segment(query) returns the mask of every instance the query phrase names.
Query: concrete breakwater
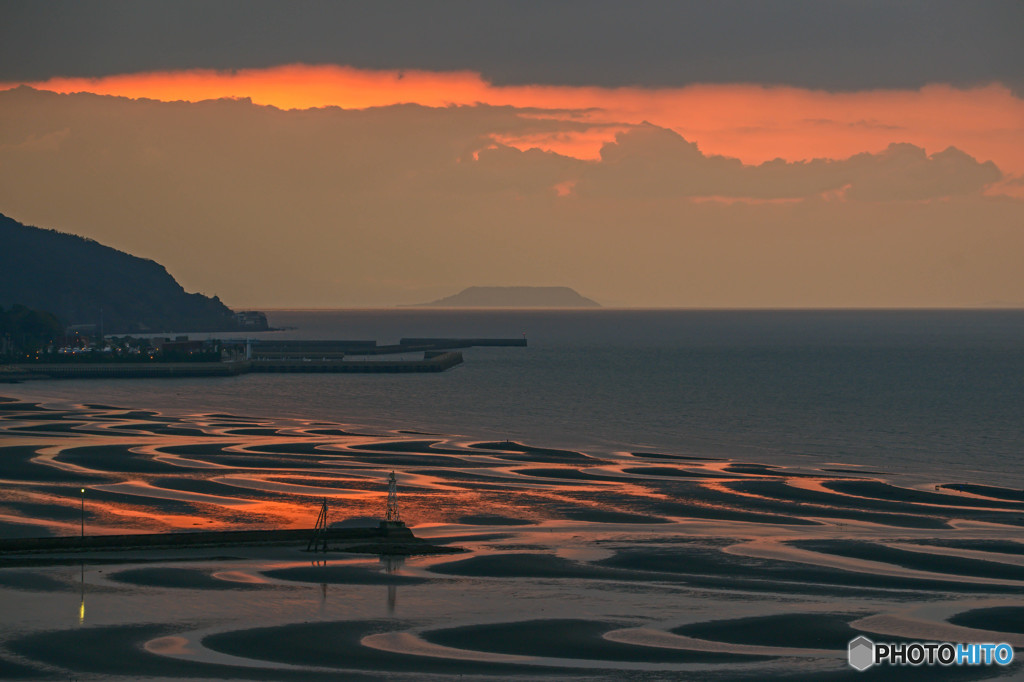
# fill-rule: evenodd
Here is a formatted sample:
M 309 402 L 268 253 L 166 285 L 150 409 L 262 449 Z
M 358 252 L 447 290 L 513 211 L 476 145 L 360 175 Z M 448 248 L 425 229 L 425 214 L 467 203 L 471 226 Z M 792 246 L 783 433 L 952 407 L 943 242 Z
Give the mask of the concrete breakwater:
M 526 347 L 526 338 L 435 338 L 404 338 L 396 345 L 379 345 L 373 340 L 267 340 L 237 339 L 225 342 L 235 359 L 221 362 L 89 362 L 27 363 L 0 368 L 0 382 L 9 383 L 37 379 L 224 377 L 256 372 L 261 373 L 428 373 L 444 371 L 463 363 L 463 355 L 457 349 L 481 346 L 492 347 L 503 346 Z M 423 353 L 422 359 L 375 360 L 373 356 L 405 354 Z
M 460 352 L 426 352 L 423 360 L 395 360 L 383 361 L 373 360 L 323 359 L 256 359 L 249 362 L 250 367 L 249 371 L 271 373 L 405 373 L 438 372 L 444 371 L 464 362 Z
M 89 551 L 112 551 L 150 549 L 277 545 L 292 545 L 305 547 L 315 532 L 311 529 L 273 529 L 265 530 L 207 531 L 108 535 L 96 535 L 0 539 L 0 566 L 26 554 Z M 443 553 L 459 551 L 459 549 L 433 545 L 416 536 L 405 526 L 381 526 L 355 528 L 329 528 L 326 532 L 327 547 L 334 550 L 384 554 Z
M 413 347 L 430 347 L 438 349 L 448 349 L 478 347 L 527 347 L 527 340 L 525 336 L 518 338 L 432 338 L 428 337 L 422 338 L 402 338 L 399 343 L 400 346 Z
M 232 376 L 246 373 L 251 370 L 248 362 L 155 362 L 151 363 L 70 363 L 21 365 L 14 371 L 5 372 L 8 380 L 52 379 L 124 378 L 163 378 Z
M 441 372 L 464 362 L 460 352 L 430 353 L 421 360 L 398 360 L 376 361 L 333 358 L 306 359 L 300 358 L 275 358 L 202 363 L 174 362 L 134 363 L 72 363 L 23 365 L 3 373 L 3 380 L 13 382 L 37 379 L 150 378 L 213 377 L 235 376 L 252 372 L 269 373 L 418 373 Z
M 476 347 L 527 347 L 526 337 L 513 338 L 413 337 L 401 339 L 398 344 L 378 345 L 376 341 L 368 340 L 261 340 L 252 343 L 251 352 L 254 358 L 269 359 L 294 358 L 306 357 L 311 359 L 347 356 L 365 356 L 395 354 L 416 352 L 435 353 L 443 351 Z

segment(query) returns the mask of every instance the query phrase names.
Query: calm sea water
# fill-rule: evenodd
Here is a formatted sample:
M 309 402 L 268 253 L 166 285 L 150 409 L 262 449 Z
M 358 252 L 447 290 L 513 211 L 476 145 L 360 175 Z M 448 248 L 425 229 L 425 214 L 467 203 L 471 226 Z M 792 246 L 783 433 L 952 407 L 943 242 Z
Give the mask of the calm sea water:
M 521 311 L 445 311 L 402 309 L 339 311 L 272 311 L 270 323 L 290 329 L 269 334 L 279 339 L 375 339 L 385 344 L 404 336 L 528 336 L 529 348 L 482 348 L 465 350 L 466 364 L 439 375 L 255 375 L 218 379 L 35 382 L 3 389 L 2 393 L 51 402 L 97 402 L 173 412 L 231 412 L 250 415 L 332 420 L 384 429 L 409 429 L 488 439 L 495 438 L 595 451 L 642 451 L 732 457 L 774 464 L 817 466 L 826 463 L 861 466 L 923 482 L 969 480 L 1024 488 L 1024 312 L 1018 311 Z

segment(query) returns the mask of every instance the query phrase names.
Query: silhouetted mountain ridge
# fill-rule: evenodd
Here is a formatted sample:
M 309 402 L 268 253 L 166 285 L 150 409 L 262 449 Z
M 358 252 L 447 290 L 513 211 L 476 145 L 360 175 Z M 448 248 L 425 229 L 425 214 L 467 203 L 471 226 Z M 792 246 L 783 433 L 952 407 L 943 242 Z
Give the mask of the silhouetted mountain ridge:
M 239 328 L 233 312 L 215 296 L 211 298 L 198 293 L 187 293 L 163 266 L 154 261 L 137 257 L 80 236 L 28 226 L 0 214 L 0 305 L 19 304 L 53 313 L 65 324 L 98 324 L 102 321 L 105 333 L 177 331 L 227 331 Z
M 457 294 L 428 303 L 416 304 L 417 307 L 486 307 L 559 308 L 600 307 L 598 303 L 581 295 L 569 287 L 548 287 L 514 286 L 502 287 L 474 286 L 465 289 Z

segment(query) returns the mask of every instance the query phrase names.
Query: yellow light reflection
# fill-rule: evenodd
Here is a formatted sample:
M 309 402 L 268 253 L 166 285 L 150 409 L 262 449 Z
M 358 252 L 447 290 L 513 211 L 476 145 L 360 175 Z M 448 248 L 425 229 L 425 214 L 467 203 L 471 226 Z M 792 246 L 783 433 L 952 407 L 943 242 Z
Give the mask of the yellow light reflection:
M 85 595 L 84 572 L 84 562 L 80 566 L 80 598 L 79 619 L 78 621 L 80 626 L 84 624 L 85 616 Z

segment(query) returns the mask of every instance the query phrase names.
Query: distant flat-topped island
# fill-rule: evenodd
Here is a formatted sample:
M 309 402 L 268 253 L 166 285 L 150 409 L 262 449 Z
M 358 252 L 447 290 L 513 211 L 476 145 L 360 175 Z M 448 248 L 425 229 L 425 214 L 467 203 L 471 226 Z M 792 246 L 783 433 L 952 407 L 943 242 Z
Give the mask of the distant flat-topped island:
M 516 286 L 472 286 L 456 294 L 427 303 L 415 304 L 411 307 L 451 308 L 600 308 L 600 304 L 581 295 L 570 287 Z

